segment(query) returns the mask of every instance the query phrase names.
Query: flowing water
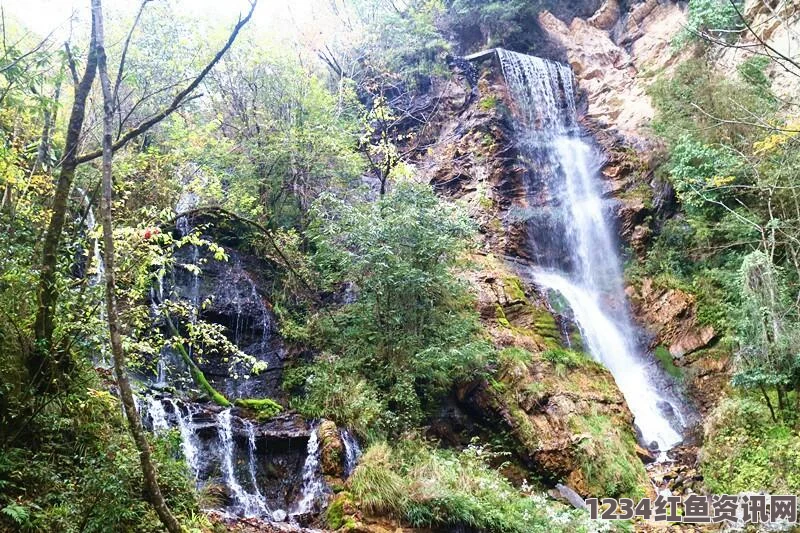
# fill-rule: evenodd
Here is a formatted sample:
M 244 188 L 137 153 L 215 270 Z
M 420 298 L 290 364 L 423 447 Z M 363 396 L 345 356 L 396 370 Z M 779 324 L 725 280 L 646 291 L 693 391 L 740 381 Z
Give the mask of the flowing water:
M 314 428 L 309 439 L 307 447 L 307 454 L 303 469 L 302 477 L 303 481 L 301 496 L 294 509 L 291 515 L 303 515 L 314 511 L 316 504 L 321 501 L 326 491 L 326 486 L 321 471 L 319 441 L 316 428 Z
M 263 516 L 268 513 L 265 500 L 256 487 L 254 492 L 247 491 L 240 483 L 236 467 L 236 448 L 233 437 L 231 409 L 226 409 L 218 415 L 218 430 L 220 445 L 221 462 L 224 482 L 229 489 L 234 500 L 234 506 L 237 513 L 246 517 Z M 248 471 L 254 476 L 253 455 L 250 448 Z
M 167 430 L 169 426 L 166 413 L 162 401 L 152 397 L 148 397 L 147 402 L 147 414 L 149 415 L 153 432 L 158 433 Z
M 359 443 L 353 433 L 346 429 L 342 429 L 340 432 L 340 437 L 345 450 L 345 455 L 344 472 L 346 477 L 349 477 L 352 473 L 357 465 L 362 453 Z
M 175 400 L 170 399 L 176 418 L 181 437 L 182 449 L 186 462 L 190 469 L 196 481 L 199 477 L 200 465 L 200 459 L 198 449 L 199 445 L 197 437 L 194 431 L 192 416 L 192 404 L 186 404 L 187 413 L 185 418 L 178 404 Z
M 621 267 L 616 240 L 610 224 L 611 214 L 602 195 L 599 171 L 603 161 L 601 154 L 586 138 L 578 125 L 572 72 L 568 66 L 539 58 L 498 49 L 503 72 L 519 118 L 518 139 L 521 154 L 531 168 L 527 190 L 532 203 L 526 214 L 529 252 L 538 266 L 530 273 L 538 285 L 558 293 L 568 302 L 589 353 L 611 371 L 633 414 L 643 442 L 654 449 L 666 451 L 682 441 L 683 418 L 680 404 L 652 358 L 648 356 L 637 341 L 639 335 L 630 316 L 624 294 Z

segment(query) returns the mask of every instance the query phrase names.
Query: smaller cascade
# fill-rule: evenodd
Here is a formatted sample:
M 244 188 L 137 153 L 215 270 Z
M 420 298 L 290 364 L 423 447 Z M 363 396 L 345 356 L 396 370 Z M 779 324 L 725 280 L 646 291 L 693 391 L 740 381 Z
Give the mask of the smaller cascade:
M 316 427 L 312 431 L 307 444 L 307 456 L 304 464 L 302 477 L 303 483 L 301 497 L 292 513 L 293 516 L 304 515 L 313 512 L 316 503 L 322 500 L 326 491 L 326 486 L 321 473 L 319 440 Z
M 266 504 L 266 500 L 260 490 L 257 479 L 256 470 L 256 440 L 255 427 L 249 420 L 244 423 L 248 438 L 248 468 L 253 489 L 258 501 L 263 503 L 263 514 L 269 512 L 269 509 Z
M 242 486 L 236 477 L 235 466 L 235 444 L 233 440 L 231 409 L 226 409 L 220 413 L 217 420 L 218 424 L 218 434 L 220 443 L 221 463 L 225 485 L 231 490 L 235 505 L 244 517 L 249 517 L 263 516 L 268 512 L 263 498 L 258 494 L 249 494 Z
M 95 270 L 95 275 L 90 280 L 90 285 L 98 285 L 103 281 L 105 272 L 105 264 L 101 253 L 99 243 L 97 238 L 93 238 L 93 263 Z M 90 205 L 87 212 L 85 224 L 88 234 L 92 232 L 96 226 L 96 221 L 92 206 Z
M 151 396 L 147 399 L 147 412 L 150 418 L 153 431 L 157 433 L 168 430 L 169 426 L 166 416 L 166 413 L 162 401 Z
M 346 429 L 342 429 L 340 432 L 340 436 L 345 449 L 345 455 L 344 472 L 346 477 L 349 477 L 355 469 L 362 454 L 362 451 L 356 438 L 353 433 Z
M 179 430 L 181 435 L 182 449 L 185 459 L 196 481 L 198 479 L 200 467 L 197 437 L 194 432 L 192 417 L 193 416 L 191 404 L 186 404 L 187 412 L 185 418 L 177 402 L 171 399 L 170 402 L 173 408 L 177 421 Z

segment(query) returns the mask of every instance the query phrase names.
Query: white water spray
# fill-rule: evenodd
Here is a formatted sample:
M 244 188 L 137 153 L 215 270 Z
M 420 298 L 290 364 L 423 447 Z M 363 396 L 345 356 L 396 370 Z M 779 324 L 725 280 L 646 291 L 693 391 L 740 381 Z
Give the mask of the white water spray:
M 345 450 L 345 457 L 344 470 L 345 476 L 349 477 L 352 473 L 357 465 L 362 453 L 359 443 L 353 433 L 346 429 L 342 429 L 340 432 L 340 436 Z
M 316 427 L 311 432 L 307 446 L 307 455 L 303 469 L 303 483 L 301 497 L 291 515 L 301 515 L 313 512 L 315 503 L 321 500 L 325 492 L 325 484 L 321 474 L 319 441 Z
M 187 415 L 184 417 L 178 404 L 175 400 L 170 400 L 173 407 L 181 437 L 181 444 L 183 453 L 186 461 L 196 481 L 199 476 L 199 471 L 200 467 L 197 437 L 194 432 L 193 427 L 191 404 L 187 404 Z

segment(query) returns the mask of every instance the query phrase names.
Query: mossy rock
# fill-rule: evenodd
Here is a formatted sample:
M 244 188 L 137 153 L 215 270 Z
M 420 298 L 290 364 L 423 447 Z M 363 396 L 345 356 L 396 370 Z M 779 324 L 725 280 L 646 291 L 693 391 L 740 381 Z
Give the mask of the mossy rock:
M 283 411 L 283 407 L 272 399 L 265 398 L 263 399 L 237 399 L 233 402 L 235 406 L 255 412 L 256 418 L 260 421 L 267 421 Z
M 562 346 L 561 332 L 553 315 L 548 310 L 544 309 L 535 308 L 533 319 L 533 328 L 536 333 L 544 339 L 546 345 L 553 348 Z
M 506 328 L 511 328 L 511 324 L 505 314 L 503 307 L 496 303 L 495 308 L 495 316 L 498 323 L 502 326 Z
M 510 276 L 512 277 L 506 277 L 503 281 L 503 288 L 506 299 L 510 302 L 520 302 L 527 303 L 527 300 L 521 280 L 517 277 Z
M 338 493 L 325 512 L 325 523 L 330 530 L 336 530 L 349 531 L 357 528 L 357 522 L 355 518 L 356 510 L 349 492 L 343 491 Z
M 320 446 L 320 455 L 322 470 L 324 475 L 340 478 L 344 476 L 344 447 L 337 427 L 335 423 L 329 420 L 324 420 L 317 429 Z

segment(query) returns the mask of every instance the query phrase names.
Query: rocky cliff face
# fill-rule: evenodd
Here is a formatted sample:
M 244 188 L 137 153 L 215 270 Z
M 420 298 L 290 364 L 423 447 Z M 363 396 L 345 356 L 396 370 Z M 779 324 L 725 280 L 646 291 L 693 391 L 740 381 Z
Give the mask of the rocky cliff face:
M 778 58 L 782 55 L 789 58 L 796 58 L 798 47 L 800 47 L 800 4 L 791 0 L 746 0 L 743 9 L 745 16 L 750 22 L 750 30 L 743 32 L 735 47 L 726 48 L 719 51 L 716 60 L 717 65 L 725 72 L 734 73 L 736 67 L 753 54 L 750 50 L 758 45 L 760 41 L 766 43 L 772 49 L 769 55 Z M 766 68 L 775 94 L 790 101 L 796 98 L 800 85 L 800 70 L 787 61 L 784 68 L 778 62 L 774 62 Z
M 686 6 L 683 2 L 648 0 L 634 3 L 627 9 L 623 9 L 618 0 L 605 0 L 600 8 L 592 15 L 586 18 L 575 17 L 569 24 L 547 11 L 540 12 L 539 20 L 546 33 L 563 47 L 580 87 L 587 94 L 588 106 L 586 118 L 605 128 L 611 128 L 623 136 L 627 143 L 637 148 L 647 148 L 652 145 L 646 134 L 647 125 L 655 112 L 645 91 L 654 74 L 669 68 L 680 60 L 670 46 L 672 39 L 686 23 Z

